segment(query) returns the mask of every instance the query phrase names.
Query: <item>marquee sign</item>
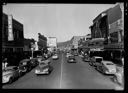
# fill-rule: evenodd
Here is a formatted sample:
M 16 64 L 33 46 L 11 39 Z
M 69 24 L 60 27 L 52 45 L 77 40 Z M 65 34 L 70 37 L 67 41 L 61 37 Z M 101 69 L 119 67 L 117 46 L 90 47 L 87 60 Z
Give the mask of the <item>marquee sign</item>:
M 13 41 L 14 40 L 13 33 L 12 20 L 12 15 L 8 15 L 8 41 Z

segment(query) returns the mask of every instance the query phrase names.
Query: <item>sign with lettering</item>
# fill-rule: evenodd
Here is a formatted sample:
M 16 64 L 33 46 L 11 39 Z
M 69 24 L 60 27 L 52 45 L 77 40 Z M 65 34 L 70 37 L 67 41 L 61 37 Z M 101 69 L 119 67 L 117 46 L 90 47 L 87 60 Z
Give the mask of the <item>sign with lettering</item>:
M 13 33 L 12 20 L 12 15 L 8 15 L 8 41 L 13 41 L 14 40 Z

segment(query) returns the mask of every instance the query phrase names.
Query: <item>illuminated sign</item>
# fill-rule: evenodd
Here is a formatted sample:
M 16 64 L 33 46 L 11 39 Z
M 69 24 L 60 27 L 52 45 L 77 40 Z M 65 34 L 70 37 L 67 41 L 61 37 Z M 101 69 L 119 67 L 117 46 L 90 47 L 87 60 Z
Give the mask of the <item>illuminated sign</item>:
M 12 22 L 12 15 L 8 15 L 8 41 L 13 41 L 14 39 L 13 35 Z

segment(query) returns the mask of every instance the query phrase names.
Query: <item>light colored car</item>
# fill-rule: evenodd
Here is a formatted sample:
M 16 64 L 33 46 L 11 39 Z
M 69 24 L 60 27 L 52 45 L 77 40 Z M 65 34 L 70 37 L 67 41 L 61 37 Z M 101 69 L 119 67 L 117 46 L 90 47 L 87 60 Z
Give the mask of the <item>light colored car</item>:
M 6 67 L 3 71 L 2 76 L 2 83 L 11 83 L 20 76 L 20 74 L 19 70 L 17 66 L 8 66 L 10 67 Z
M 72 55 L 69 53 L 67 53 L 66 56 L 67 58 Z
M 57 54 L 54 54 L 52 57 L 52 59 L 58 59 L 59 58 Z
M 39 75 L 44 74 L 50 74 L 53 69 L 50 65 L 43 63 L 42 63 L 38 66 L 40 67 L 35 70 L 35 74 Z
M 68 63 L 76 63 L 75 56 L 71 55 L 73 56 L 69 56 L 67 60 Z
M 96 66 L 97 70 L 98 70 L 105 74 L 115 74 L 116 72 L 116 67 L 114 63 L 110 61 L 102 61 L 98 66 L 97 64 L 97 68 Z

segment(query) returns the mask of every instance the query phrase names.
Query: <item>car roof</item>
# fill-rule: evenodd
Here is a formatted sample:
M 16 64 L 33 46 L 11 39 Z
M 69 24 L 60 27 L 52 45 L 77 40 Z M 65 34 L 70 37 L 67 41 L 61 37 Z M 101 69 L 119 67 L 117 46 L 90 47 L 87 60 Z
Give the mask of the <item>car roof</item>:
M 26 62 L 31 60 L 29 59 L 24 59 L 19 62 Z
M 99 58 L 104 58 L 99 56 L 94 56 L 92 57 Z
M 110 63 L 115 64 L 111 61 L 101 61 L 105 64 Z
M 5 70 L 12 69 L 15 67 L 18 67 L 16 66 L 9 66 L 5 68 Z

